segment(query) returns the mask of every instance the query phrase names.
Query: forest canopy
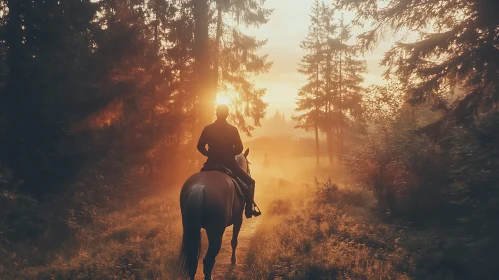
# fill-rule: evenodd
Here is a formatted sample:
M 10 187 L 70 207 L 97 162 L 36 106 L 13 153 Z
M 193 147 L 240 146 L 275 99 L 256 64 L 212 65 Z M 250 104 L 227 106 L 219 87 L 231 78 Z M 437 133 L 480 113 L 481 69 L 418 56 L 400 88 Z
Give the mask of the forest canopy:
M 197 137 L 202 126 L 213 120 L 216 94 L 231 92 L 233 112 L 230 117 L 243 132 L 249 134 L 264 116 L 267 104 L 262 100 L 265 90 L 254 85 L 251 76 L 267 72 L 271 65 L 266 56 L 256 53 L 266 41 L 244 33 L 240 27 L 265 25 L 272 11 L 263 8 L 263 2 L 252 0 L 224 1 L 103 0 L 63 1 L 1 0 L 0 5 L 0 130 L 0 158 L 2 167 L 10 169 L 19 186 L 29 192 L 42 194 L 71 179 L 85 163 L 95 161 L 103 157 L 112 157 L 133 165 L 146 165 L 151 173 L 156 167 L 180 160 L 177 156 L 183 152 L 183 146 Z M 184 160 L 193 159 L 192 152 Z
M 481 110 L 486 110 L 496 107 L 499 95 L 499 83 L 496 78 L 499 72 L 498 58 L 499 54 L 498 47 L 499 43 L 498 20 L 499 1 L 490 0 L 474 0 L 470 1 L 450 0 L 435 0 L 431 1 L 415 0 L 396 0 L 382 1 L 360 0 L 356 1 L 344 0 L 333 0 L 336 9 L 352 10 L 357 16 L 356 20 L 358 24 L 371 23 L 373 27 L 359 36 L 361 46 L 367 50 L 386 38 L 387 33 L 411 30 L 419 33 L 419 39 L 411 43 L 397 42 L 386 55 L 381 64 L 387 67 L 386 77 L 394 75 L 406 84 L 410 95 L 410 101 L 414 103 L 430 102 L 437 108 L 450 111 L 461 120 Z M 463 92 L 457 102 L 451 103 L 446 100 L 448 93 Z

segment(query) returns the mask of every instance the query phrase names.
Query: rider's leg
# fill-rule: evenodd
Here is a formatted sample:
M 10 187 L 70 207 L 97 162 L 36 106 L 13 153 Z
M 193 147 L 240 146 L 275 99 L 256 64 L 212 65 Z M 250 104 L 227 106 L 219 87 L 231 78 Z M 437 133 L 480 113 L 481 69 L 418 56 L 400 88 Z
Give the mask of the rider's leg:
M 248 187 L 249 188 L 245 190 L 245 197 L 246 201 L 245 214 L 247 218 L 251 218 L 254 214 L 256 216 L 261 214 L 253 209 L 254 199 L 255 187 L 255 183 L 254 179 L 239 166 L 235 161 L 235 159 L 233 163 L 228 163 L 227 166 L 236 176 L 240 178 L 245 182 Z
M 246 217 L 249 218 L 256 214 L 253 208 L 254 200 L 255 185 L 254 180 L 248 184 L 247 182 L 247 186 L 248 186 L 247 194 L 245 194 L 246 199 L 245 214 Z

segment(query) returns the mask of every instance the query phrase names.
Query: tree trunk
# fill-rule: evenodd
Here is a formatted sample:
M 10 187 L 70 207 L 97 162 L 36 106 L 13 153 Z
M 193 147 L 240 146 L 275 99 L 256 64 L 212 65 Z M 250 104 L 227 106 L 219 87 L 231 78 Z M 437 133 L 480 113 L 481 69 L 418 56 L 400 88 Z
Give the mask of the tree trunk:
M 331 168 L 333 164 L 333 157 L 332 134 L 332 129 L 331 106 L 331 102 L 332 102 L 331 98 L 332 84 L 331 78 L 332 73 L 331 56 L 331 51 L 330 46 L 328 41 L 326 47 L 326 54 L 327 52 L 326 61 L 326 99 L 325 110 L 326 118 L 325 123 L 327 147 L 327 152 Z M 326 24 L 326 30 L 329 38 L 331 27 L 330 29 L 330 24 L 329 19 Z
M 334 151 L 333 138 L 333 134 L 332 129 L 328 129 L 327 134 L 328 156 L 331 168 L 332 167 L 334 163 Z
M 212 93 L 213 91 L 216 97 L 216 95 L 218 91 L 219 73 L 220 55 L 220 43 L 223 31 L 222 25 L 223 23 L 222 13 L 223 11 L 222 1 L 221 0 L 217 0 L 217 17 L 216 36 L 215 43 L 214 60 L 212 88 Z
M 342 89 L 342 53 L 340 50 L 339 56 L 340 54 L 339 61 L 339 111 L 340 115 L 339 126 L 339 144 L 340 158 L 343 151 L 343 141 L 344 137 L 343 130 L 343 118 Z
M 319 150 L 319 110 L 320 110 L 319 105 L 319 87 L 320 65 L 320 47 L 319 36 L 317 32 L 316 43 L 316 51 L 317 49 L 316 56 L 317 61 L 316 70 L 316 77 L 315 100 L 316 104 L 315 109 L 315 129 L 316 151 L 316 165 L 318 169 L 319 167 L 319 159 L 320 155 Z M 318 19 L 318 15 L 317 13 L 317 17 Z
M 333 164 L 334 148 L 332 145 L 332 135 L 331 114 L 331 105 L 329 99 L 330 94 L 329 93 L 329 85 L 327 89 L 328 91 L 327 96 L 329 97 L 326 99 L 325 110 L 326 119 L 324 125 L 325 125 L 326 135 L 326 140 L 327 146 L 326 144 L 327 154 L 329 159 L 330 165 L 331 167 Z
M 317 123 L 316 122 L 315 129 L 315 134 L 316 150 L 316 167 L 319 168 L 319 159 L 320 155 L 319 148 L 319 138 L 318 131 L 319 131 Z
M 6 119 L 6 133 L 5 141 L 7 142 L 0 147 L 2 152 L 0 156 L 4 161 L 5 166 L 11 168 L 15 175 L 21 168 L 24 155 L 22 151 L 26 150 L 25 145 L 25 141 L 20 141 L 24 136 L 24 126 L 23 121 L 16 112 L 23 110 L 23 100 L 25 92 L 25 88 L 23 66 L 26 62 L 26 57 L 25 45 L 22 43 L 24 34 L 22 19 L 24 1 L 8 1 L 7 5 L 9 12 L 4 30 L 5 45 L 8 49 L 6 63 L 9 70 L 6 85 L 6 90 L 1 102 L 1 108 Z
M 194 138 L 198 137 L 203 127 L 211 122 L 213 117 L 214 101 L 213 93 L 211 91 L 210 81 L 211 71 L 210 67 L 209 34 L 209 6 L 207 0 L 193 0 L 193 10 L 195 22 L 194 39 L 194 45 L 193 50 L 195 61 L 194 67 L 195 87 L 197 102 L 198 122 L 194 129 Z
M 151 61 L 153 69 L 150 91 L 151 98 L 150 119 L 150 147 L 154 147 L 156 141 L 155 137 L 156 121 L 155 108 L 157 101 L 156 95 L 157 91 L 157 83 L 160 75 L 160 71 L 158 63 L 159 45 L 159 17 L 159 2 L 160 1 L 156 0 L 155 4 L 155 12 L 154 35 L 154 47 L 151 53 Z M 154 159 L 155 155 L 152 155 L 149 161 L 148 167 L 149 175 L 152 176 L 154 175 Z
M 212 121 L 213 115 L 214 99 L 211 93 L 210 67 L 209 34 L 209 9 L 208 0 L 193 0 L 194 32 L 194 40 L 193 53 L 194 59 L 193 74 L 194 78 L 193 85 L 193 89 L 195 93 L 195 99 L 196 105 L 191 146 L 194 148 L 203 128 Z M 200 154 L 196 153 L 193 158 L 194 163 L 201 163 L 203 159 Z

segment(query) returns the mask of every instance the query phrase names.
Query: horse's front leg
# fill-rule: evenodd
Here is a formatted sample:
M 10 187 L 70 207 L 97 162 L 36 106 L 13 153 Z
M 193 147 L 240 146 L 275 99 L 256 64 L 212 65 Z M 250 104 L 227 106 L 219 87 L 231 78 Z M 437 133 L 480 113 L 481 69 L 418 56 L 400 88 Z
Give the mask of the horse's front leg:
M 234 220 L 233 230 L 233 234 L 231 242 L 232 251 L 231 262 L 231 263 L 233 267 L 236 263 L 236 250 L 238 242 L 238 235 L 240 231 L 242 223 L 242 213 L 241 215 L 235 222 Z

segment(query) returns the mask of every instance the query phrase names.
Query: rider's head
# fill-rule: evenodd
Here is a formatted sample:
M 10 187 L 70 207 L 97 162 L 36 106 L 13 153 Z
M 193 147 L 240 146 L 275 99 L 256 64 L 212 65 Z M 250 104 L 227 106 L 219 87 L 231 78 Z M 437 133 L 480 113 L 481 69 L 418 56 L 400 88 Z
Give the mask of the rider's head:
M 229 109 L 227 105 L 223 104 L 218 104 L 216 108 L 216 113 L 217 119 L 221 120 L 225 120 L 228 116 L 229 112 Z

